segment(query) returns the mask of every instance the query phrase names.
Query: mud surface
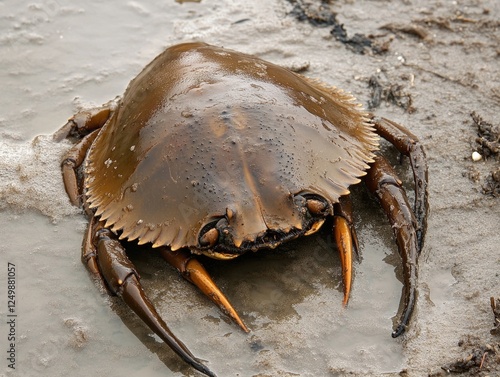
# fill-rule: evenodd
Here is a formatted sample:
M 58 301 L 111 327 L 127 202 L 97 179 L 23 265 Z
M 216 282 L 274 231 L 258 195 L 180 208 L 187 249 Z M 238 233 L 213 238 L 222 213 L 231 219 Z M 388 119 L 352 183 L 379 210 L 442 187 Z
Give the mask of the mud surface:
M 86 223 L 83 215 L 68 204 L 60 178 L 59 159 L 70 144 L 52 142 L 49 136 L 78 109 L 103 103 L 122 93 L 130 80 L 167 45 L 197 39 L 255 55 L 350 91 L 366 107 L 410 128 L 425 144 L 429 165 L 431 214 L 420 266 L 418 305 L 409 332 L 397 341 L 389 337 L 401 290 L 399 260 L 387 221 L 373 199 L 360 187 L 355 189 L 356 222 L 362 250 L 349 307 L 343 310 L 339 264 L 328 229 L 270 253 L 246 257 L 226 264 L 208 263 L 207 267 L 253 331 L 245 335 L 153 253 L 131 253 L 147 289 L 169 325 L 191 350 L 221 376 L 440 376 L 458 360 L 472 361 L 475 367 L 461 370 L 461 375 L 498 376 L 498 334 L 490 333 L 494 319 L 489 298 L 499 296 L 500 235 L 500 199 L 483 189 L 498 170 L 498 158 L 480 151 L 477 137 L 491 142 L 471 116 L 473 112 L 494 129 L 499 125 L 500 95 L 500 6 L 497 0 L 430 2 L 422 0 L 314 2 L 310 1 L 184 2 L 88 1 L 80 5 L 66 5 L 56 1 L 22 1 L 0 3 L 0 207 L 0 222 L 3 238 L 0 248 L 0 353 L 7 354 L 7 262 L 16 265 L 16 370 L 11 369 L 3 356 L 0 362 L 0 376 L 124 376 L 133 373 L 143 376 L 196 376 L 115 298 L 109 298 L 95 286 L 80 262 L 80 247 Z M 387 148 L 404 181 L 411 182 L 407 161 L 400 165 L 396 153 Z M 476 162 L 471 158 L 473 150 L 484 156 Z

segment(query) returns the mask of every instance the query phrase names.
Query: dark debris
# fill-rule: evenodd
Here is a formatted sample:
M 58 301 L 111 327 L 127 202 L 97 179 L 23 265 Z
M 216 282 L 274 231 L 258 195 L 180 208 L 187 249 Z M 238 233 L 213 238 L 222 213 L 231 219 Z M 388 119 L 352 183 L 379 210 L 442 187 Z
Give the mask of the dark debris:
M 465 357 L 448 364 L 441 367 L 442 371 L 430 374 L 429 377 L 439 377 L 450 374 L 465 374 L 468 376 L 499 376 L 500 368 L 500 342 L 493 342 L 486 344 L 477 337 L 469 335 L 459 341 L 458 345 L 466 350 L 468 350 Z M 494 318 L 494 327 L 489 331 L 493 335 L 500 335 L 500 298 L 490 297 L 490 303 Z
M 376 75 L 372 75 L 369 80 L 368 85 L 372 89 L 371 98 L 368 102 L 368 108 L 371 110 L 379 107 L 383 101 L 394 104 L 402 108 L 409 113 L 413 113 L 416 109 L 413 107 L 411 94 L 407 92 L 405 86 L 400 84 L 395 84 L 382 79 Z
M 497 167 L 495 170 L 491 171 L 489 176 L 488 176 L 484 185 L 483 186 L 483 192 L 488 195 L 490 195 L 496 198 L 500 197 L 500 167 Z
M 442 369 L 448 373 L 457 373 L 474 372 L 478 372 L 483 369 L 489 368 L 489 363 L 495 363 L 500 355 L 500 350 L 497 344 L 493 346 L 487 344 L 476 348 L 473 348 L 469 355 L 450 364 L 443 366 Z
M 290 14 L 294 16 L 300 21 L 306 21 L 314 26 L 321 27 L 326 27 L 338 24 L 336 18 L 337 14 L 332 10 L 330 1 L 326 0 L 318 1 L 296 0 L 288 0 L 294 7 L 290 13 Z
M 477 151 L 486 159 L 490 158 L 494 158 L 498 161 L 500 161 L 500 129 L 499 125 L 495 126 L 488 122 L 482 119 L 474 110 L 471 114 L 472 119 L 477 129 L 477 137 L 475 140 L 477 144 Z
M 500 336 L 500 298 L 494 299 L 496 298 L 492 297 L 490 299 L 492 311 L 493 311 L 494 318 L 494 322 L 493 327 L 490 331 L 491 334 L 494 335 Z
M 373 51 L 374 45 L 371 39 L 362 34 L 357 33 L 350 37 L 348 36 L 343 24 L 336 24 L 330 33 L 334 36 L 336 40 L 340 41 L 353 51 L 359 54 L 365 54 L 371 50 L 376 53 L 378 53 L 377 51 Z
M 288 0 L 293 6 L 292 10 L 289 14 L 293 16 L 301 22 L 307 21 L 312 25 L 318 27 L 333 27 L 330 32 L 333 37 L 345 45 L 354 52 L 360 54 L 381 54 L 388 51 L 390 41 L 379 42 L 372 36 L 366 36 L 357 32 L 353 36 L 349 36 L 343 24 L 339 23 L 337 19 L 337 13 L 333 11 L 332 1 L 328 0 Z
M 477 135 L 475 139 L 475 144 L 474 148 L 485 160 L 493 161 L 494 165 L 482 187 L 484 194 L 493 196 L 494 197 L 500 197 L 500 164 L 497 163 L 500 162 L 500 126 L 496 125 L 496 126 L 484 120 L 476 112 L 472 112 L 471 115 L 474 125 L 477 130 Z

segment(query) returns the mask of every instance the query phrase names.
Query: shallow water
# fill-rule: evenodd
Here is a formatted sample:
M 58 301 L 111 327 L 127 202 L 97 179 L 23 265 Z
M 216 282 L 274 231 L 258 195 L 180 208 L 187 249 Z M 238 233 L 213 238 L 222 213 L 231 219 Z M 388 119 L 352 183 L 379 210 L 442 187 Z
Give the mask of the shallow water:
M 415 46 L 393 46 L 402 49 L 393 55 L 374 58 L 354 54 L 327 36 L 329 31 L 301 23 L 286 14 L 291 8 L 287 2 L 255 1 L 248 5 L 227 0 L 213 4 L 169 1 L 157 4 L 88 1 L 78 6 L 52 1 L 0 3 L 0 83 L 0 225 L 4 236 L 0 250 L 1 264 L 16 264 L 17 355 L 16 370 L 8 368 L 5 360 L 0 363 L 0 376 L 49 376 L 128 375 L 130 370 L 141 376 L 198 375 L 187 367 L 118 301 L 99 291 L 80 262 L 80 247 L 86 223 L 82 214 L 69 205 L 60 179 L 59 160 L 68 143 L 54 144 L 47 135 L 59 128 L 78 108 L 100 104 L 122 93 L 131 78 L 166 46 L 186 40 L 200 40 L 254 54 L 286 66 L 310 64 L 307 74 L 348 89 L 365 101 L 369 93 L 364 79 L 384 66 L 397 70 L 402 50 L 410 57 Z M 469 91 L 466 98 L 460 99 L 460 86 L 440 86 L 433 74 L 419 79 L 415 94 L 420 111 L 412 117 L 391 106 L 380 112 L 412 127 L 428 146 L 433 211 L 421 268 L 419 306 L 407 339 L 391 339 L 392 319 L 397 309 L 402 286 L 396 277 L 398 258 L 389 226 L 375 203 L 361 190 L 356 190 L 356 220 L 362 251 L 348 308 L 343 309 L 339 262 L 327 230 L 288 245 L 272 253 L 250 257 L 225 264 L 209 262 L 208 267 L 253 332 L 245 335 L 210 303 L 154 255 L 133 255 L 147 291 L 174 332 L 220 376 L 321 376 L 398 374 L 403 368 L 416 375 L 439 365 L 461 336 L 489 321 L 480 300 L 493 294 L 493 265 L 498 262 L 498 203 L 485 200 L 461 174 L 467 136 L 450 138 L 457 123 L 463 135 L 468 135 L 464 122 L 466 110 L 458 110 L 461 100 L 469 106 L 491 108 L 481 94 Z M 376 28 L 368 16 L 375 4 L 365 1 L 361 4 L 340 4 L 343 19 L 363 32 Z M 0 299 L 1 334 L 7 334 L 6 317 L 7 305 L 3 287 Z M 455 100 L 449 112 L 437 110 L 443 97 Z M 454 158 L 439 147 L 443 141 L 456 145 Z M 376 12 L 401 12 L 408 4 L 382 10 L 377 2 Z M 6 268 L 1 267 L 0 286 L 6 287 Z M 6 351 L 6 336 L 0 335 L 1 352 Z M 484 74 L 491 68 L 483 58 Z

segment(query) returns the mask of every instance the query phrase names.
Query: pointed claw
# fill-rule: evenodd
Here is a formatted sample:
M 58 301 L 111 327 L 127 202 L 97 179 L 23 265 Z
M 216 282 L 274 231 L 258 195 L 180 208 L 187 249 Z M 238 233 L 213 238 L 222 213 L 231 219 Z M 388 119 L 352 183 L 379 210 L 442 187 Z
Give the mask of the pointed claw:
M 225 313 L 235 321 L 245 332 L 249 332 L 249 330 L 239 316 L 226 297 L 215 284 L 208 274 L 204 267 L 194 258 L 189 260 L 186 265 L 186 269 L 189 275 L 190 280 L 206 295 Z
M 343 305 L 346 306 L 348 302 L 351 288 L 352 276 L 352 265 L 353 243 L 352 233 L 349 225 L 346 219 L 340 216 L 334 216 L 335 238 L 338 248 L 342 267 L 342 271 L 344 290 L 344 294 Z
M 155 333 L 175 352 L 186 362 L 199 371 L 211 377 L 216 375 L 198 360 L 197 360 L 184 344 L 178 339 L 174 335 L 160 316 L 153 305 L 147 297 L 140 284 L 138 274 L 134 266 L 127 256 L 123 247 L 113 234 L 107 229 L 96 230 L 95 237 L 96 241 L 97 261 L 100 270 L 109 290 L 120 297 L 148 326 Z
M 402 309 L 399 315 L 398 325 L 391 335 L 395 338 L 404 333 L 409 322 L 414 309 L 417 295 L 417 285 L 419 245 L 417 230 L 419 226 L 404 190 L 401 186 L 395 172 L 387 160 L 381 156 L 377 156 L 365 179 L 367 186 L 371 192 L 377 196 L 392 226 L 398 248 L 402 261 L 404 285 L 401 299 L 402 303 Z
M 176 338 L 156 311 L 154 307 L 145 294 L 136 276 L 130 274 L 121 287 L 121 292 L 119 293 L 123 300 L 160 338 L 186 362 L 194 368 L 204 374 L 211 377 L 217 377 L 210 369 L 200 362 L 178 338 Z
M 164 258 L 181 273 L 183 277 L 195 285 L 213 302 L 226 314 L 246 332 L 249 332 L 249 330 L 224 294 L 220 290 L 211 278 L 206 270 L 193 256 L 189 251 L 183 250 L 172 251 L 166 248 L 162 248 L 161 253 Z

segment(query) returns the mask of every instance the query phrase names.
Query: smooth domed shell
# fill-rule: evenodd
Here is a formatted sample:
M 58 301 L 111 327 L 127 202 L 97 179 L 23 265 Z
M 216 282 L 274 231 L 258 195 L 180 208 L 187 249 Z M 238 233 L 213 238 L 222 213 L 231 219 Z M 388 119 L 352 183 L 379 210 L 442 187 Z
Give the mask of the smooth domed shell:
M 88 153 L 85 176 L 88 201 L 109 228 L 122 231 L 121 238 L 139 239 L 140 243 L 152 242 L 154 246 L 170 245 L 173 249 L 186 246 L 196 247 L 200 229 L 208 222 L 229 212 L 234 216 L 233 233 L 235 240 L 252 240 L 267 229 L 288 231 L 301 226 L 302 218 L 293 201 L 293 195 L 300 193 L 316 193 L 335 204 L 341 195 L 347 194 L 349 185 L 357 183 L 373 158 L 373 150 L 377 149 L 378 139 L 364 113 L 350 95 L 255 57 L 199 43 L 172 46 L 156 58 L 130 83 L 116 112 L 100 132 Z

